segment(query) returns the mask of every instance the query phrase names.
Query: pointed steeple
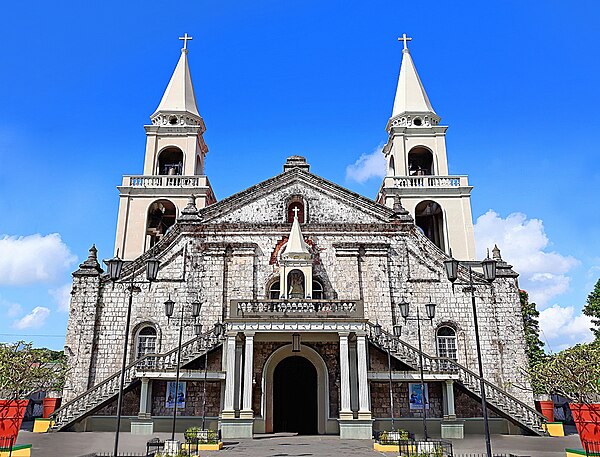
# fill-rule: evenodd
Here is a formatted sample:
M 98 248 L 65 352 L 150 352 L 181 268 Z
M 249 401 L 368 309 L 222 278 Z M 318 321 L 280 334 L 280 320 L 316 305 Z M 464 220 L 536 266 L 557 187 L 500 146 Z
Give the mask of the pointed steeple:
M 404 44 L 403 55 L 394 104 L 390 121 L 394 120 L 402 117 L 403 123 L 394 122 L 394 125 L 414 126 L 418 127 L 422 126 L 427 127 L 438 124 L 440 119 L 433 108 L 421 81 L 416 69 L 409 50 L 405 41 Z M 405 37 L 404 39 L 400 38 L 399 40 L 410 40 Z M 414 119 L 420 119 L 414 123 Z
M 198 110 L 187 57 L 188 49 L 182 48 L 179 60 L 157 109 L 151 117 L 154 124 L 197 124 L 201 122 L 201 117 Z
M 298 212 L 296 208 L 294 219 L 288 241 L 284 251 L 282 254 L 282 258 L 304 259 L 308 260 L 312 257 L 307 244 L 304 240 L 298 218 Z

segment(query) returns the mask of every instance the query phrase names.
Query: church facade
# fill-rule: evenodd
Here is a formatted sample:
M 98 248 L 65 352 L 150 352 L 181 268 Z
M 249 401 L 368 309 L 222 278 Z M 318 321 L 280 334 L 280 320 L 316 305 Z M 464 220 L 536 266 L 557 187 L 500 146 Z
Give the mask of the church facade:
M 402 427 L 422 435 L 422 418 L 425 413 L 430 433 L 449 437 L 480 429 L 480 385 L 470 291 L 462 285 L 473 270 L 487 398 L 492 410 L 492 431 L 542 433 L 542 419 L 535 411 L 529 381 L 521 369 L 527 365 L 516 274 L 494 249 L 497 274 L 494 282 L 485 282 L 475 253 L 468 178 L 448 173 L 445 134 L 418 75 L 405 41 L 397 92 L 387 130 L 390 138 L 383 151 L 389 169 L 375 200 L 368 199 L 312 173 L 305 157 L 288 157 L 278 175 L 218 202 L 203 168 L 208 149 L 202 137 L 206 127 L 197 107 L 185 46 L 162 99 L 146 130 L 147 143 L 143 175 L 125 176 L 121 187 L 115 254 L 126 260 L 119 281 L 112 281 L 101 267 L 94 247 L 75 273 L 65 348 L 71 370 L 64 391 L 63 407 L 55 414 L 55 429 L 91 430 L 114 427 L 124 339 L 128 338 L 123 409 L 125 430 L 169 429 L 174 408 L 178 408 L 178 429 L 193 425 L 220 430 L 225 438 L 252 437 L 253 433 L 293 432 L 369 439 L 373 431 Z M 457 283 L 448 281 L 443 263 L 453 256 L 460 260 Z M 160 268 L 155 281 L 146 281 L 146 261 L 159 260 Z M 181 385 L 174 385 L 179 364 Z

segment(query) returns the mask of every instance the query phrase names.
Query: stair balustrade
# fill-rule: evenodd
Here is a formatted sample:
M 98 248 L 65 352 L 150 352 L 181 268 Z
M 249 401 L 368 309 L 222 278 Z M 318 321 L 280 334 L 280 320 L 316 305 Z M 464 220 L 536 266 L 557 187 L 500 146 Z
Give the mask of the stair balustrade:
M 546 435 L 544 427 L 547 421 L 544 417 L 533 408 L 492 383 L 484 379 L 487 402 L 497 410 L 533 433 L 539 435 Z M 445 373 L 458 375 L 458 381 L 470 392 L 480 398 L 480 378 L 477 374 L 460 364 L 456 360 L 431 356 L 422 352 L 423 370 L 430 373 Z M 369 340 L 374 344 L 415 370 L 419 368 L 419 350 L 400 338 L 382 329 L 379 335 L 376 334 L 374 325 L 368 322 Z

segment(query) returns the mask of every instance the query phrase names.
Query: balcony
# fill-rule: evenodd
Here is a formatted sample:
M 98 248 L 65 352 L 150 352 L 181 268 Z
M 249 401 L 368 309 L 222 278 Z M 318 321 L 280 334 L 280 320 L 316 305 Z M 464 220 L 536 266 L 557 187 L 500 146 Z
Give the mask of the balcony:
M 304 318 L 315 319 L 328 319 L 333 318 L 338 319 L 342 318 L 360 319 L 364 318 L 363 300 L 314 300 L 310 299 L 302 300 L 283 300 L 259 299 L 257 300 L 231 300 L 230 305 L 230 319 L 273 319 L 271 320 Z
M 428 175 L 424 176 L 385 177 L 384 187 L 413 188 L 448 188 L 469 187 L 467 175 L 445 176 L 439 176 Z
M 210 185 L 207 177 L 203 175 L 192 175 L 188 176 L 178 175 L 134 175 L 132 176 L 124 176 L 122 186 L 126 187 L 143 188 L 187 188 L 210 187 Z

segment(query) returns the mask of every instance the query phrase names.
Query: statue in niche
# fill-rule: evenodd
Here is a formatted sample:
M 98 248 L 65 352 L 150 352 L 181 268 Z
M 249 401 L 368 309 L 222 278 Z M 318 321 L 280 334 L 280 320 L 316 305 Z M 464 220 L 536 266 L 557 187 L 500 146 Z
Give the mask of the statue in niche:
M 304 278 L 304 274 L 298 270 L 294 270 L 289 273 L 288 278 L 288 297 L 295 299 L 305 299 Z

